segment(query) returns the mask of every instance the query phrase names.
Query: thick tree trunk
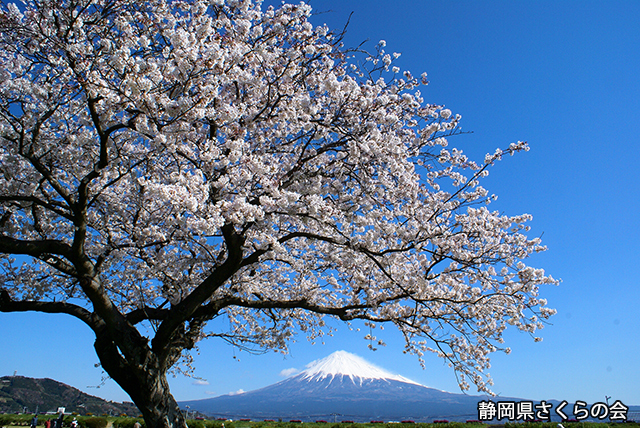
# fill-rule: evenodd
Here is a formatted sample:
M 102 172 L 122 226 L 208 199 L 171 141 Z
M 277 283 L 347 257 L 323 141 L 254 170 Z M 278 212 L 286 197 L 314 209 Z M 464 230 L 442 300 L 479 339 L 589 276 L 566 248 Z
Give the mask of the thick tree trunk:
M 136 391 L 127 391 L 141 412 L 144 418 L 147 428 L 186 428 L 186 421 L 183 414 L 173 396 L 171 395 L 165 373 L 156 375 L 157 379 L 136 385 Z M 149 373 L 148 377 L 153 378 L 153 373 Z M 137 399 L 133 399 L 134 395 Z
M 141 358 L 135 358 L 139 361 L 132 361 L 124 358 L 108 335 L 100 335 L 94 345 L 103 368 L 113 380 L 117 382 L 130 397 L 141 412 L 147 428 L 187 428 L 186 421 L 176 401 L 170 392 L 165 370 L 161 368 L 152 352 L 148 348 L 140 349 Z

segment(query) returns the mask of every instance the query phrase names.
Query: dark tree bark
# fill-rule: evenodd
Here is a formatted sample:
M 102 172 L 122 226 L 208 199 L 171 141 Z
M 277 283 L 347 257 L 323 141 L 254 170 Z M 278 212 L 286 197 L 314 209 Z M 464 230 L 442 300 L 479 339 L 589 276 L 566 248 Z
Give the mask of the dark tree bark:
M 157 357 L 148 349 L 139 349 L 139 355 L 143 358 L 130 360 L 123 357 L 108 334 L 99 334 L 94 346 L 101 363 L 102 367 L 114 381 L 116 381 L 131 398 L 142 414 L 148 428 L 183 428 L 187 426 L 185 418 L 178 405 L 171 393 L 166 374 L 167 369 L 159 362 Z

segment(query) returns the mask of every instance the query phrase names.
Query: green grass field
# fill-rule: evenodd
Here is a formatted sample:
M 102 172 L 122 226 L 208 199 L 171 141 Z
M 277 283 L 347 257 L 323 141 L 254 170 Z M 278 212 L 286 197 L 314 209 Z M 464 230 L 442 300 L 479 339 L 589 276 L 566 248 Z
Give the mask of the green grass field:
M 224 428 L 488 428 L 493 425 L 508 428 L 558 428 L 558 422 L 538 422 L 516 423 L 510 422 L 502 423 L 495 421 L 491 423 L 466 423 L 460 422 L 438 423 L 329 423 L 252 421 L 229 421 L 205 420 L 187 420 L 189 428 L 222 428 L 224 422 Z M 86 416 L 66 415 L 63 421 L 63 427 L 69 428 L 74 417 L 76 417 L 80 428 L 133 428 L 135 423 L 139 422 L 144 428 L 144 421 L 140 418 L 122 417 Z M 640 428 L 640 424 L 633 422 L 622 423 L 618 422 L 563 422 L 564 428 Z M 32 415 L 0 414 L 0 427 L 7 428 L 22 428 L 30 426 Z M 39 416 L 38 428 L 44 428 L 46 419 L 56 419 L 55 415 Z

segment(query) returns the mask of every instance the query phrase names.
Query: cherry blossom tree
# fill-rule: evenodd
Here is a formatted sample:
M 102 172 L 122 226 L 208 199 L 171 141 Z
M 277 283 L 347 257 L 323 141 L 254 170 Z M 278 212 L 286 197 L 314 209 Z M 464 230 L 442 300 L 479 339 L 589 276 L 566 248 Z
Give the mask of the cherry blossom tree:
M 303 4 L 264 8 L 253 0 L 30 0 L 24 9 L 10 3 L 0 7 L 0 311 L 33 311 L 72 314 L 95 332 L 95 349 L 104 370 L 129 394 L 150 427 L 186 426 L 165 378 L 204 337 L 215 337 L 244 348 L 286 351 L 288 340 L 298 331 L 312 339 L 327 332 L 326 317 L 347 321 L 364 320 L 370 328 L 393 324 L 406 338 L 406 351 L 420 357 L 432 351 L 450 363 L 462 387 L 489 391 L 489 354 L 504 348 L 502 334 L 508 324 L 533 334 L 553 312 L 538 294 L 539 286 L 557 281 L 522 261 L 543 248 L 538 238 L 526 238 L 528 215 L 508 216 L 487 209 L 493 197 L 479 184 L 491 165 L 505 155 L 528 149 L 524 142 L 514 143 L 476 163 L 454 148 L 447 148 L 447 137 L 459 133 L 459 116 L 441 106 L 425 103 L 418 89 L 427 82 L 399 69 L 381 41 L 370 53 L 342 47 L 341 34 L 308 23 L 312 8 Z M 225 330 L 211 330 L 209 320 L 225 318 Z

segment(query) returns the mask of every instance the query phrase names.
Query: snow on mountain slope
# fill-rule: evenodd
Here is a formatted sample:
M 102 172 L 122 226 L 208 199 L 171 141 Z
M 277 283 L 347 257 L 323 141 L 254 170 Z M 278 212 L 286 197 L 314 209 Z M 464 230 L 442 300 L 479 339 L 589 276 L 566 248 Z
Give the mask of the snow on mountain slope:
M 184 408 L 189 405 L 191 410 L 201 412 L 215 417 L 261 419 L 330 420 L 339 415 L 344 419 L 362 422 L 374 420 L 412 420 L 424 422 L 443 419 L 461 421 L 477 418 L 477 402 L 489 398 L 450 393 L 427 387 L 373 365 L 362 358 L 344 351 L 337 351 L 327 357 L 308 364 L 306 370 L 279 382 L 259 389 L 238 394 L 179 403 Z M 517 400 L 500 397 L 509 401 Z
M 345 419 L 360 422 L 374 420 L 404 420 L 429 421 L 435 419 L 461 420 L 476 419 L 478 397 L 450 393 L 427 387 L 373 365 L 362 358 L 344 351 L 337 351 L 327 357 L 308 364 L 306 370 L 279 382 L 259 389 L 238 394 L 180 403 L 182 407 L 189 405 L 191 410 L 202 412 L 211 416 L 228 418 L 324 420 L 335 419 L 338 414 Z
M 402 376 L 393 374 L 370 363 L 358 356 L 344 351 L 337 351 L 322 359 L 314 361 L 307 365 L 307 369 L 303 371 L 295 377 L 311 381 L 313 380 L 318 381 L 330 378 L 331 381 L 337 376 L 343 377 L 348 377 L 355 383 L 356 381 L 360 383 L 366 379 L 373 379 L 392 380 L 419 385 L 421 385 Z

